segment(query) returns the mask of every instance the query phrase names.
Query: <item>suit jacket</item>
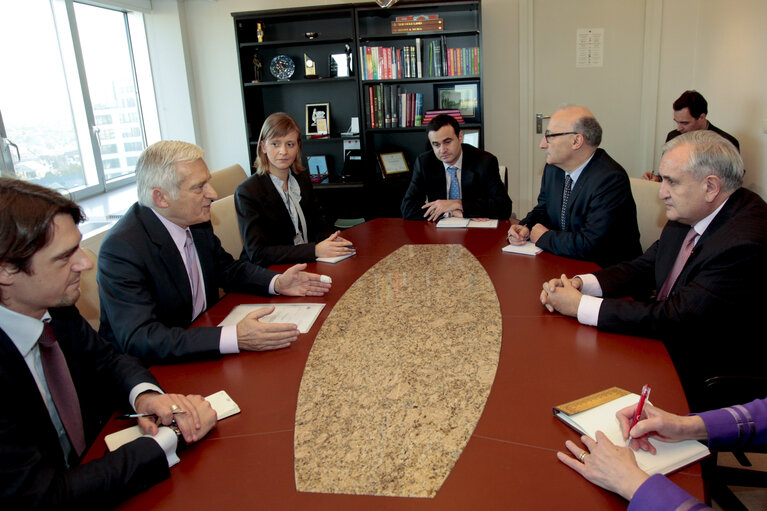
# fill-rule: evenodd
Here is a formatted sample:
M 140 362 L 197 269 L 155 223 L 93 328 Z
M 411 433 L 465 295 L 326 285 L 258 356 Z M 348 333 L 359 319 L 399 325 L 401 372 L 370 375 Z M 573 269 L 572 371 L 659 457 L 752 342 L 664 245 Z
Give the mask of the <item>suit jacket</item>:
M 97 460 L 78 466 L 79 461 L 74 454 L 67 469 L 57 434 L 35 381 L 19 351 L 4 331 L 0 330 L 0 386 L 5 389 L 3 405 L 0 409 L 0 506 L 4 509 L 88 509 L 105 508 L 170 476 L 165 453 L 153 439 L 141 438 Z M 157 383 L 150 373 L 132 357 L 119 354 L 93 331 L 73 306 L 60 309 L 50 309 L 52 327 L 66 359 L 79 398 L 87 444 L 91 444 L 118 403 L 126 404 L 129 391 L 141 382 Z
M 461 192 L 464 217 L 485 217 L 506 220 L 511 216 L 512 203 L 507 191 L 500 178 L 498 160 L 494 155 L 462 143 L 463 159 L 461 173 Z M 427 201 L 447 199 L 447 183 L 444 164 L 436 156 L 433 151 L 428 151 L 417 157 L 412 178 L 401 205 L 402 218 L 414 220 L 424 220 L 422 206 Z
M 242 258 L 265 267 L 277 264 L 311 262 L 316 261 L 315 252 L 316 243 L 330 236 L 333 232 L 328 226 L 313 190 L 308 172 L 292 173 L 299 185 L 301 196 L 300 206 L 303 212 L 307 225 L 308 243 L 294 245 L 293 240 L 296 232 L 286 206 L 268 174 L 264 175 L 255 174 L 239 185 L 235 192 L 235 203 L 240 231 L 243 242 Z
M 726 139 L 730 141 L 735 147 L 739 152 L 739 143 L 737 139 L 731 135 L 720 129 L 716 127 L 711 123 L 709 122 L 707 129 L 715 132 Z M 671 140 L 682 134 L 682 133 L 677 130 L 671 130 L 667 135 L 666 142 Z
M 635 202 L 632 195 L 628 176 L 623 168 L 602 149 L 597 149 L 592 158 L 583 170 L 572 189 L 568 203 L 566 230 L 561 230 L 561 210 L 564 186 L 565 172 L 558 167 L 549 164 L 545 166 L 537 205 L 520 223 L 531 228 L 539 222 L 550 230 L 542 235 L 536 243 L 538 247 L 555 254 L 571 258 L 594 261 L 602 267 L 633 258 L 641 254 Z
M 638 258 L 595 273 L 606 299 L 602 302 L 598 319 L 598 328 L 634 335 L 659 338 L 664 341 L 679 374 L 693 410 L 703 410 L 701 383 L 705 378 L 720 375 L 763 375 L 766 346 L 759 332 L 763 329 L 764 297 L 757 277 L 762 274 L 767 256 L 767 205 L 759 196 L 742 187 L 732 194 L 701 237 L 665 301 L 657 301 L 652 298 L 654 291 L 660 289 L 671 270 L 690 226 L 676 222 L 668 222 L 657 242 Z M 633 295 L 637 300 L 629 301 L 612 298 Z
M 98 278 L 101 312 L 99 333 L 120 351 L 134 355 L 149 363 L 167 363 L 195 357 L 213 356 L 220 353 L 220 327 L 206 327 L 187 329 L 192 322 L 193 306 L 190 283 L 181 255 L 165 227 L 149 208 L 135 203 L 112 228 L 100 247 L 98 266 Z M 219 239 L 214 235 L 210 222 L 190 226 L 204 278 L 207 306 L 211 306 L 219 300 L 219 289 L 267 295 L 270 281 L 277 274 L 241 260 L 234 260 L 221 246 Z

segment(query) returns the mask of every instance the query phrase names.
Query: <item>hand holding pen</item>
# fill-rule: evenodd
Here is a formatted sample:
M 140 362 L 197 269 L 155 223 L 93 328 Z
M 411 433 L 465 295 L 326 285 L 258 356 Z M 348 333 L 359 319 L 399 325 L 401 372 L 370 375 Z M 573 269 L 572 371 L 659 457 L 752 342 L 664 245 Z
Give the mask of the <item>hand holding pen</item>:
M 138 424 L 145 434 L 157 435 L 159 425 L 168 426 L 175 422 L 183 435 L 187 444 L 193 443 L 203 437 L 212 427 L 215 423 L 215 413 L 207 402 L 201 396 L 193 395 L 186 396 L 179 394 L 161 394 L 154 392 L 144 392 L 137 397 L 135 403 L 136 412 L 144 416 L 138 418 Z M 185 413 L 175 413 L 183 410 Z M 212 413 L 212 423 L 209 415 Z

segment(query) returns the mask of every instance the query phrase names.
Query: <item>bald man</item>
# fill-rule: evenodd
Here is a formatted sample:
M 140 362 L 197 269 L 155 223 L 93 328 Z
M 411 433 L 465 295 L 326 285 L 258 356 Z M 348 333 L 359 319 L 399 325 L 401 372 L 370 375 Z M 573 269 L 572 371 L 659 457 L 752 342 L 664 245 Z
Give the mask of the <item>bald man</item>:
M 557 255 L 596 262 L 601 267 L 632 259 L 641 254 L 635 204 L 631 192 L 628 176 L 624 169 L 603 150 L 598 147 L 601 142 L 602 129 L 592 113 L 586 108 L 579 106 L 567 106 L 556 111 L 551 117 L 548 128 L 541 140 L 540 148 L 546 151 L 546 161 L 537 205 L 527 216 L 509 229 L 508 238 L 511 244 L 524 244 L 528 239 L 544 250 Z

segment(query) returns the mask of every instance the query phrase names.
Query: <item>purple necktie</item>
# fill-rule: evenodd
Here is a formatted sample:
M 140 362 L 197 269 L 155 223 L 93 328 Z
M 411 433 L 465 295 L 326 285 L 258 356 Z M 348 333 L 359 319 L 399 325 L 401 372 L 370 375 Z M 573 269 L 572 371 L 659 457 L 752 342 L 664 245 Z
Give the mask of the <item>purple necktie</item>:
M 563 194 L 562 204 L 561 209 L 560 226 L 560 230 L 565 231 L 566 229 L 567 211 L 569 199 L 571 192 L 572 179 L 570 175 L 566 173 Z
M 48 323 L 44 323 L 43 331 L 38 342 L 40 351 L 41 360 L 48 388 L 59 416 L 64 426 L 72 446 L 78 456 L 82 455 L 85 449 L 85 442 L 81 411 L 78 398 L 71 375 L 62 351 L 52 329 Z
M 691 254 L 695 243 L 695 239 L 698 235 L 695 230 L 691 227 L 684 240 L 681 248 L 674 264 L 658 295 L 658 300 L 661 301 L 667 299 L 670 292 Z
M 204 292 L 201 282 L 197 255 L 190 230 L 186 228 L 186 241 L 184 245 L 188 272 L 191 288 L 193 303 L 193 311 L 192 320 L 204 311 Z

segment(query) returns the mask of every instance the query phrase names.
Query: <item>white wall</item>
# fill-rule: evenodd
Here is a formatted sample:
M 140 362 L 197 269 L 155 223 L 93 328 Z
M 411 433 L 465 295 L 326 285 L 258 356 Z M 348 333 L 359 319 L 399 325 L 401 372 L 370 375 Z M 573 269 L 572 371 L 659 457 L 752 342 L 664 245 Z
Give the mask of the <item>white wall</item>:
M 765 54 L 767 50 L 767 33 L 762 30 L 763 20 L 767 19 L 767 4 L 761 0 L 735 0 L 728 2 L 713 0 L 648 0 L 648 12 L 645 20 L 636 21 L 649 23 L 644 44 L 646 58 L 656 59 L 658 74 L 644 66 L 642 115 L 649 115 L 649 134 L 642 134 L 638 128 L 640 120 L 627 115 L 622 124 L 625 130 L 610 129 L 610 144 L 625 147 L 642 142 L 653 147 L 636 151 L 637 162 L 623 163 L 632 175 L 639 175 L 654 156 L 657 167 L 657 155 L 667 132 L 673 128 L 671 103 L 686 88 L 697 88 L 709 101 L 709 116 L 715 124 L 738 138 L 748 171 L 746 185 L 767 197 L 767 145 L 763 131 L 767 110 Z M 186 53 L 186 73 L 191 77 L 187 90 L 179 86 L 174 92 L 181 96 L 189 94 L 196 141 L 205 149 L 210 169 L 217 169 L 234 163 L 249 166 L 232 12 L 334 4 L 338 1 L 286 0 L 153 0 L 153 11 L 167 3 L 178 5 L 178 18 L 182 28 Z M 523 101 L 524 83 L 520 83 L 520 66 L 525 67 L 529 0 L 483 0 L 483 50 L 486 147 L 510 168 L 510 192 L 515 203 L 519 200 L 520 183 L 533 169 L 519 168 L 520 126 L 528 125 L 520 116 L 528 107 Z M 606 30 L 622 25 L 621 12 L 613 10 L 614 26 L 607 22 Z M 185 114 L 178 117 L 178 124 L 188 123 L 189 115 Z M 652 29 L 653 24 L 661 27 L 656 34 Z M 563 5 L 572 4 L 572 0 L 561 0 Z M 600 0 L 611 6 L 615 0 Z M 573 53 L 569 47 L 561 51 Z M 162 96 L 157 95 L 162 108 Z

